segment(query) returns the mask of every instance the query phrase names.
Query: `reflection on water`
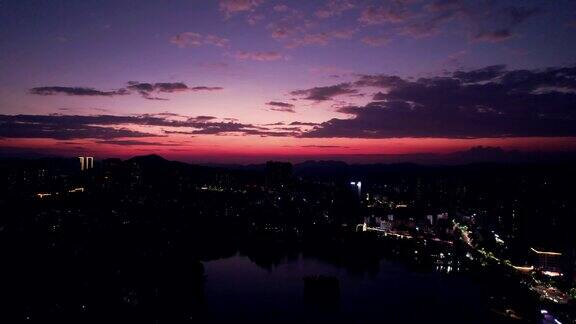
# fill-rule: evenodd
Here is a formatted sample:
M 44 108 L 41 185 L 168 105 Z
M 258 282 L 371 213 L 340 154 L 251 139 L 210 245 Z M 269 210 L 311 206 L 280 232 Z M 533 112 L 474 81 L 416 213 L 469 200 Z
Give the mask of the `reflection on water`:
M 231 257 L 205 262 L 205 295 L 207 306 L 206 320 L 217 322 L 374 322 L 401 323 L 419 322 L 464 323 L 487 323 L 487 311 L 483 305 L 480 287 L 466 276 L 458 275 L 449 275 L 428 271 L 413 271 L 397 261 L 379 260 L 375 270 L 359 273 L 314 257 L 298 254 L 278 260 L 274 266 L 261 267 L 246 256 L 238 254 Z M 334 298 L 322 293 L 305 294 L 305 278 L 318 278 L 314 276 L 336 281 L 339 293 L 337 300 L 323 302 L 321 298 Z M 312 290 L 331 290 L 330 285 L 321 284 Z

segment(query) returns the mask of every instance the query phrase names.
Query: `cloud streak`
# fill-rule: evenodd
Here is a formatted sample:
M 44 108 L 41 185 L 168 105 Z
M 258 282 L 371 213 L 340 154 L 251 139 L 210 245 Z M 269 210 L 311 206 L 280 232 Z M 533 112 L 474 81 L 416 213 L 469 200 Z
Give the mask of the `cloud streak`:
M 58 95 L 62 94 L 72 96 L 102 96 L 107 97 L 128 95 L 133 92 L 139 93 L 144 98 L 152 100 L 168 100 L 168 99 L 152 96 L 156 93 L 174 93 L 190 91 L 190 92 L 207 91 L 216 91 L 223 90 L 223 87 L 200 86 L 189 87 L 184 82 L 177 82 L 169 83 L 165 82 L 157 83 L 145 83 L 134 81 L 129 81 L 126 87 L 116 90 L 110 91 L 98 90 L 93 88 L 75 87 L 52 86 L 38 87 L 30 89 L 29 93 L 36 95 L 41 95 L 45 96 Z
M 228 45 L 229 41 L 227 38 L 220 37 L 215 35 L 207 34 L 209 35 L 203 35 L 199 33 L 195 32 L 184 32 L 170 37 L 169 41 L 173 44 L 180 48 L 198 47 L 208 45 L 219 47 L 224 47 Z
M 281 53 L 273 51 L 260 52 L 258 51 L 253 52 L 243 51 L 239 51 L 232 54 L 233 57 L 239 60 L 265 61 L 274 61 L 283 59 L 285 57 Z
M 281 102 L 273 101 L 271 101 L 266 103 L 266 105 L 271 106 L 269 109 L 274 111 L 285 112 L 295 113 L 294 107 L 295 107 L 293 104 Z
M 337 96 L 344 95 L 356 94 L 359 90 L 352 88 L 351 83 L 341 83 L 336 85 L 330 86 L 316 87 L 308 89 L 298 90 L 291 91 L 290 94 L 296 96 L 303 97 L 303 99 L 315 101 L 325 101 L 330 100 Z
M 106 97 L 121 95 L 125 95 L 130 93 L 126 89 L 122 89 L 110 91 L 97 90 L 93 88 L 81 87 L 50 86 L 43 87 L 36 87 L 29 90 L 31 94 L 48 96 L 51 95 L 63 94 L 73 96 L 108 96 Z

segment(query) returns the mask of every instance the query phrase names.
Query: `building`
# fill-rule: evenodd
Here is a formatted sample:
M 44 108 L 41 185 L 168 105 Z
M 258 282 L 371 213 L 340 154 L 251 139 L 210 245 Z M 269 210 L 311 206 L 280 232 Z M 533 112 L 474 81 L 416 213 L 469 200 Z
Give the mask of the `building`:
M 533 257 L 534 269 L 541 271 L 545 274 L 553 276 L 557 276 L 562 275 L 561 271 L 562 259 L 562 253 L 549 251 L 544 251 L 539 249 L 531 248 L 530 247 L 530 251 Z
M 358 197 L 361 197 L 361 189 L 362 185 L 361 181 L 357 181 L 359 182 L 350 182 L 350 184 L 353 190 L 357 192 Z
M 85 157 L 79 156 L 81 157 L 78 157 L 80 164 L 80 170 L 82 171 L 86 170 L 91 169 L 94 167 L 94 162 L 93 157 Z

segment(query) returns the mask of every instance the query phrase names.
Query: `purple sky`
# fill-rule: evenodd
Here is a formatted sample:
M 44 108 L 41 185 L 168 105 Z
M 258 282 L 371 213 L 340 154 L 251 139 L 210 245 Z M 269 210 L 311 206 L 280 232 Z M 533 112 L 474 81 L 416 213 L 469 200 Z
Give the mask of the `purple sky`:
M 347 0 L 297 1 L 248 0 L 80 1 L 0 1 L 0 149 L 44 151 L 53 154 L 73 155 L 88 152 L 100 157 L 155 153 L 189 161 L 255 161 L 281 157 L 374 154 L 401 154 L 463 150 L 478 145 L 500 146 L 506 149 L 537 150 L 576 150 L 576 1 L 490 1 L 436 0 L 357 1 Z

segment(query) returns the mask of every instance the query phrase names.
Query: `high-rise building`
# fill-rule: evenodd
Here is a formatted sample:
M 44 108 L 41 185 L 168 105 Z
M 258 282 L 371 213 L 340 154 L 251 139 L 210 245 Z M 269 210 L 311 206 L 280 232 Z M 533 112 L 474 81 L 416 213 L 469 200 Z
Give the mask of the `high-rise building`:
M 80 164 L 80 170 L 82 171 L 86 170 L 91 169 L 94 167 L 94 161 L 93 157 L 85 157 L 81 156 L 79 157 L 78 157 Z
M 356 182 L 352 181 L 354 182 L 350 182 L 350 184 L 353 190 L 357 192 L 358 197 L 361 197 L 361 189 L 362 185 L 361 181 Z
M 80 164 L 80 170 L 83 171 L 84 171 L 85 167 L 85 157 L 81 157 L 83 156 L 79 157 L 78 157 Z

